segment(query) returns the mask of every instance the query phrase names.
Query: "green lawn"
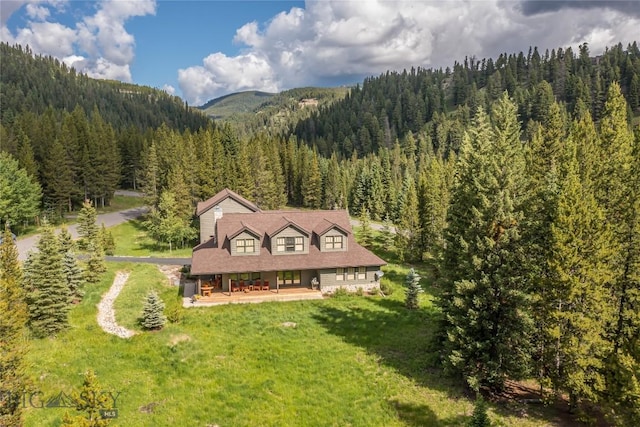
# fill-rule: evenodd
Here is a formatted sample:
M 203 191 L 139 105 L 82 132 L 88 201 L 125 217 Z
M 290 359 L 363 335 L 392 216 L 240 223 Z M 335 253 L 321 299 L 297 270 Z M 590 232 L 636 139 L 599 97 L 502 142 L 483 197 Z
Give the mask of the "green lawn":
M 165 244 L 159 244 L 154 240 L 150 238 L 142 224 L 143 219 L 137 219 L 109 228 L 116 242 L 116 246 L 115 255 L 144 257 L 148 256 L 155 257 L 191 257 L 192 251 L 191 246 L 169 250 L 169 246 Z
M 387 266 L 384 279 L 396 289 L 389 298 L 347 296 L 325 300 L 237 305 L 182 309 L 183 317 L 180 323 L 169 324 L 159 332 L 141 332 L 137 322 L 146 292 L 156 289 L 168 306 L 176 306 L 178 293 L 154 265 L 110 263 L 108 272 L 100 283 L 87 289 L 84 300 L 71 311 L 71 328 L 54 339 L 33 340 L 29 357 L 29 374 L 36 388 L 46 397 L 79 389 L 85 369 L 95 369 L 103 389 L 121 393 L 117 402 L 120 417 L 111 424 L 117 426 L 449 426 L 463 425 L 473 406 L 456 385 L 444 377 L 432 363 L 437 354 L 428 345 L 438 313 L 434 307 L 429 289 L 421 297 L 421 310 L 407 311 L 402 304 L 404 296 L 400 286 L 408 269 L 395 265 Z M 97 304 L 119 270 L 131 271 L 130 279 L 115 304 L 119 323 L 140 332 L 128 341 L 102 332 L 96 322 Z M 558 425 L 530 410 L 527 418 L 520 418 L 502 406 L 493 406 L 490 412 L 492 419 L 503 426 L 527 426 Z M 59 426 L 66 409 L 26 409 L 26 426 Z M 282 326 L 284 322 L 296 322 L 296 328 Z

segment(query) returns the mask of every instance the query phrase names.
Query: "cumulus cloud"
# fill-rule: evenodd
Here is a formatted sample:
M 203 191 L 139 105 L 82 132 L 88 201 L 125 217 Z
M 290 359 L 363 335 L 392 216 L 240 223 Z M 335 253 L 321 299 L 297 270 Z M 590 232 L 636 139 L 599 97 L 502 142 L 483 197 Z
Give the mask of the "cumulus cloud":
M 185 97 L 189 102 L 200 105 L 207 101 L 209 94 L 235 92 L 254 89 L 258 89 L 269 92 L 275 92 L 279 89 L 272 68 L 267 59 L 253 53 L 229 57 L 221 53 L 214 53 L 205 58 L 202 65 L 178 70 L 178 81 Z
M 59 9 L 65 5 L 66 0 L 43 0 L 30 2 L 22 1 L 2 2 L 5 10 L 5 3 L 10 3 L 8 13 L 3 12 L 0 40 L 13 44 L 29 45 L 35 53 L 51 55 L 62 60 L 67 64 L 92 77 L 127 81 L 131 81 L 130 65 L 134 59 L 135 39 L 125 28 L 125 22 L 131 17 L 155 14 L 156 0 L 119 1 L 102 0 L 96 3 L 94 14 L 80 18 L 74 26 L 66 26 L 62 24 L 48 21 L 52 10 Z M 12 33 L 5 25 L 8 16 L 25 3 L 28 20 L 25 26 Z
M 264 25 L 251 21 L 237 30 L 233 40 L 244 48 L 237 56 L 228 56 L 218 52 L 208 55 L 201 64 L 179 70 L 179 86 L 190 103 L 202 103 L 212 98 L 236 91 L 253 89 L 271 91 L 316 84 L 343 76 L 352 76 L 355 82 L 369 75 L 377 75 L 388 70 L 400 70 L 412 67 L 446 67 L 467 56 L 494 57 L 503 52 L 517 52 L 536 45 L 541 49 L 572 46 L 588 42 L 593 53 L 613 43 L 633 41 L 640 26 L 640 15 L 626 13 L 632 8 L 638 9 L 639 2 L 568 1 L 556 2 L 487 0 L 479 1 L 452 0 L 448 1 L 382 1 L 307 0 L 304 8 L 292 8 L 275 16 Z
M 581 9 L 609 9 L 619 11 L 629 15 L 640 16 L 640 3 L 636 0 L 556 0 L 552 1 L 544 0 L 526 0 L 522 2 L 522 10 L 525 15 L 532 15 L 549 12 L 553 12 L 568 8 Z

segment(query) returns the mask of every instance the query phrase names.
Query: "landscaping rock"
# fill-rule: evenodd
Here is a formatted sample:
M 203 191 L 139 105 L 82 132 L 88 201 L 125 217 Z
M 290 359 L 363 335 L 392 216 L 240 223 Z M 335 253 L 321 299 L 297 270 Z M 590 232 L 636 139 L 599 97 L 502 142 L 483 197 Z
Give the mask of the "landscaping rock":
M 129 273 L 122 272 L 118 272 L 110 289 L 103 297 L 98 305 L 98 310 L 97 321 L 100 327 L 106 332 L 122 338 L 129 338 L 135 334 L 135 332 L 118 325 L 115 319 L 115 313 L 113 307 L 113 303 L 121 291 L 129 276 Z

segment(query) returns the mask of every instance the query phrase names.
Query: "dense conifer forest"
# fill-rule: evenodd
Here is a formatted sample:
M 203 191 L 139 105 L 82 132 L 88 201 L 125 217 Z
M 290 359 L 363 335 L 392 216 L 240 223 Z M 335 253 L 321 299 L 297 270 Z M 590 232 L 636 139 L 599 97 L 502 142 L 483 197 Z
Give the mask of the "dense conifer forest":
M 293 133 L 259 133 L 241 137 L 231 125 L 202 121 L 183 106 L 170 111 L 171 98 L 156 102 L 157 92 L 123 94 L 118 84 L 93 82 L 49 58 L 34 57 L 28 50 L 3 45 L 1 150 L 8 152 L 21 169 L 42 187 L 42 207 L 60 214 L 87 197 L 105 204 L 117 186 L 141 188 L 160 215 L 190 221 L 196 204 L 228 186 L 268 210 L 288 205 L 325 209 L 346 208 L 353 215 L 394 225 L 397 232 L 390 245 L 405 263 L 427 263 L 436 286 L 442 289 L 441 366 L 471 389 L 500 392 L 508 379 L 534 378 L 548 391 L 566 394 L 576 411 L 585 403 L 597 403 L 612 421 L 624 426 L 640 424 L 640 130 L 634 115 L 640 113 L 640 52 L 635 44 L 614 46 L 598 57 L 592 57 L 584 44 L 575 55 L 569 48 L 542 53 L 536 49 L 479 61 L 470 57 L 446 70 L 416 69 L 368 78 L 342 101 L 335 102 L 295 125 Z M 104 106 L 99 90 L 109 99 L 130 99 L 140 117 L 159 115 L 158 122 L 135 122 L 121 102 Z M 59 81 L 77 81 L 62 105 L 55 100 Z M 12 69 L 28 61 L 38 77 L 30 80 Z

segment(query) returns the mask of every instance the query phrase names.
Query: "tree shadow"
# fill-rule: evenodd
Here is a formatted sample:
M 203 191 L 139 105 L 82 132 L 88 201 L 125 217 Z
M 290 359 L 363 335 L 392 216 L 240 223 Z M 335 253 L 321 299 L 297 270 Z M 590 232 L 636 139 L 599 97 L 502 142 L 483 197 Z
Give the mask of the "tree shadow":
M 379 357 L 380 362 L 393 368 L 401 374 L 414 380 L 419 384 L 448 393 L 454 398 L 462 397 L 463 391 L 455 382 L 441 374 L 441 370 L 436 368 L 438 355 L 432 346 L 439 312 L 432 307 L 418 310 L 407 310 L 400 301 L 388 299 L 348 297 L 355 299 L 353 304 L 346 302 L 344 306 L 324 305 L 319 307 L 319 312 L 315 315 L 316 319 L 329 333 L 339 336 L 348 342 L 354 344 Z
M 437 308 L 431 306 L 412 311 L 405 307 L 402 301 L 386 298 L 365 298 L 350 296 L 343 304 L 337 305 L 326 304 L 318 307 L 318 313 L 313 317 L 330 333 L 340 337 L 347 342 L 358 346 L 377 357 L 380 363 L 392 368 L 400 374 L 414 381 L 417 385 L 441 392 L 451 399 L 465 399 L 472 403 L 474 396 L 459 380 L 446 376 L 441 367 L 441 355 L 436 341 L 437 327 L 441 314 Z M 439 420 L 429 406 L 390 401 L 398 412 L 399 417 L 409 424 L 419 426 L 452 426 L 465 424 L 469 416 L 461 415 Z M 506 416 L 521 416 L 547 423 L 551 420 L 556 421 L 559 414 L 551 408 L 540 408 L 522 404 L 512 396 L 508 399 L 490 400 L 490 405 L 496 412 Z M 582 425 L 580 424 L 560 424 L 564 425 Z M 562 417 L 563 423 L 567 419 Z

